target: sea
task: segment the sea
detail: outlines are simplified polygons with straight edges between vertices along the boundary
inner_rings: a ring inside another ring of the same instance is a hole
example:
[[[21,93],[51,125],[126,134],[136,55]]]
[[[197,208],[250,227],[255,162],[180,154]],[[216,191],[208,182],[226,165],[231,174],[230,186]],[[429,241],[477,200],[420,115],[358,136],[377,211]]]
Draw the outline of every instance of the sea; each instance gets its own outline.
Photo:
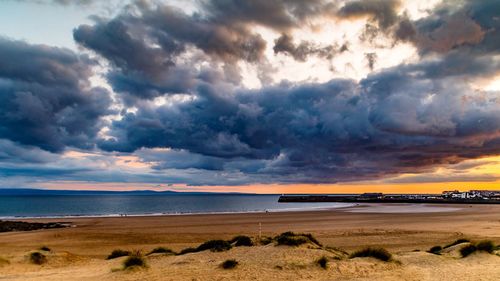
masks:
[[[12,196],[6,195],[0,196],[0,219],[29,218],[92,217],[137,216],[146,215],[170,215],[193,214],[234,213],[267,212],[279,212],[328,209],[347,207],[353,205],[349,203],[278,203],[279,195],[219,194],[162,194],[146,195],[116,194],[110,195],[18,195]]]

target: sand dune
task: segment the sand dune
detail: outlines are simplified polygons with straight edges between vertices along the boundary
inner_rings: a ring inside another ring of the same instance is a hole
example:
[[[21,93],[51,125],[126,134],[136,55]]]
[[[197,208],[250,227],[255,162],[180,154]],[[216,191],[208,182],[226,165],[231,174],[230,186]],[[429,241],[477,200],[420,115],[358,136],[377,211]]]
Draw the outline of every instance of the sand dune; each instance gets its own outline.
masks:
[[[25,232],[0,233],[0,280],[498,280],[500,276],[500,256],[477,252],[463,259],[458,252],[461,245],[444,249],[441,256],[424,252],[434,245],[445,245],[461,237],[466,237],[473,240],[490,239],[500,245],[500,208],[496,206],[462,206],[459,211],[435,213],[351,213],[340,210],[307,212],[178,216],[111,218],[82,218],[72,220],[76,227],[71,228]],[[218,238],[227,239],[239,233],[257,237],[259,221],[262,225],[263,235],[272,235],[289,230],[312,233],[326,246],[337,247],[349,252],[368,246],[379,246],[387,248],[398,262],[384,262],[371,258],[358,258],[350,259],[339,251],[303,246],[296,247],[268,245],[249,247],[237,247],[225,252],[214,252],[206,251],[178,256],[157,254],[145,257],[148,267],[144,269],[121,270],[124,257],[110,260],[104,258],[114,249],[141,250],[145,253],[158,246],[169,247],[176,251],[197,245],[205,240]],[[30,264],[28,254],[43,245],[49,246],[53,251],[46,253],[47,263],[40,265]],[[222,270],[219,265],[226,259],[236,259],[240,264],[233,270]],[[314,262],[323,256],[329,257],[329,266],[325,271]]]

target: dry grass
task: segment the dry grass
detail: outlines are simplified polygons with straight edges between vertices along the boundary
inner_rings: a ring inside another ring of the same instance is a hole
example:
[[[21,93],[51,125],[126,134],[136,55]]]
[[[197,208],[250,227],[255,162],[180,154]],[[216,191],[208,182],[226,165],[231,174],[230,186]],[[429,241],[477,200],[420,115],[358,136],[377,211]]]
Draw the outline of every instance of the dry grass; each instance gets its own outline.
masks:
[[[382,248],[371,248],[369,247],[355,252],[350,255],[350,258],[363,257],[371,257],[382,261],[387,262],[392,260],[392,254],[387,251],[386,249]]]

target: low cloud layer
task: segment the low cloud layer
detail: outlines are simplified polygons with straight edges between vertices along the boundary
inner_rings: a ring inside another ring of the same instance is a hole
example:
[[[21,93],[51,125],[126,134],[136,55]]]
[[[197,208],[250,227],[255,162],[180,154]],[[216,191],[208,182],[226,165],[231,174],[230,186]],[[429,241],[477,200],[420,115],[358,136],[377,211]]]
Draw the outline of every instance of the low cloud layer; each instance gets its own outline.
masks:
[[[51,157],[68,149],[90,150],[111,157],[131,156],[151,169],[129,176],[131,181],[143,181],[200,185],[270,183],[328,183],[380,179],[407,173],[426,173],[439,166],[456,165],[465,160],[500,154],[500,92],[476,86],[500,74],[500,20],[495,12],[500,10],[499,1],[465,1],[462,6],[441,3],[422,17],[413,20],[402,8],[404,3],[392,0],[331,2],[327,1],[201,1],[200,10],[192,13],[154,1],[137,1],[126,7],[113,18],[95,18],[93,23],[75,27],[73,35],[79,46],[96,55],[95,59],[62,49],[0,38],[0,147],[17,147],[10,153],[0,154],[0,159],[40,162],[30,151],[50,153]],[[387,67],[376,51],[379,46],[352,55],[366,63],[369,74],[358,80],[347,78],[332,78],[325,82],[272,81],[273,70],[287,65],[272,64],[274,56],[289,56],[298,64],[312,59],[329,62],[336,56],[347,56],[349,41],[337,41],[327,45],[300,38],[297,31],[304,28],[314,29],[315,20],[326,19],[345,22],[365,20],[366,28],[358,38],[370,47],[382,36],[388,45],[409,44],[416,50],[416,59]],[[50,175],[55,179],[73,180],[86,175],[102,181],[119,179],[124,173],[117,170],[107,175],[87,167],[67,170],[59,167],[39,173],[61,172],[60,177]],[[113,101],[104,88],[92,87],[90,81],[95,64],[106,65],[104,77],[115,93]],[[243,86],[247,69],[255,69],[260,85],[251,89]],[[30,171],[6,166],[4,174],[10,177],[27,175]],[[270,40],[258,28],[263,28],[276,36]],[[111,116],[115,107],[123,108],[120,114]]]

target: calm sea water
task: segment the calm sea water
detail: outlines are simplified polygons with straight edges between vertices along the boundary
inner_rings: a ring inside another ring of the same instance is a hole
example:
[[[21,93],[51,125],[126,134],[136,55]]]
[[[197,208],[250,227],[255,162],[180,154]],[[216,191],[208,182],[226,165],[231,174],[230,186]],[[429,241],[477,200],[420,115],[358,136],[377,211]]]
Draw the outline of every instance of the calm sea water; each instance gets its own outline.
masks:
[[[78,216],[101,216],[140,215],[178,214],[201,213],[251,212],[307,210],[335,208],[349,206],[350,204],[344,203],[277,203],[279,196],[275,195],[46,195],[24,196],[0,196],[0,218],[29,217],[55,217]]]

